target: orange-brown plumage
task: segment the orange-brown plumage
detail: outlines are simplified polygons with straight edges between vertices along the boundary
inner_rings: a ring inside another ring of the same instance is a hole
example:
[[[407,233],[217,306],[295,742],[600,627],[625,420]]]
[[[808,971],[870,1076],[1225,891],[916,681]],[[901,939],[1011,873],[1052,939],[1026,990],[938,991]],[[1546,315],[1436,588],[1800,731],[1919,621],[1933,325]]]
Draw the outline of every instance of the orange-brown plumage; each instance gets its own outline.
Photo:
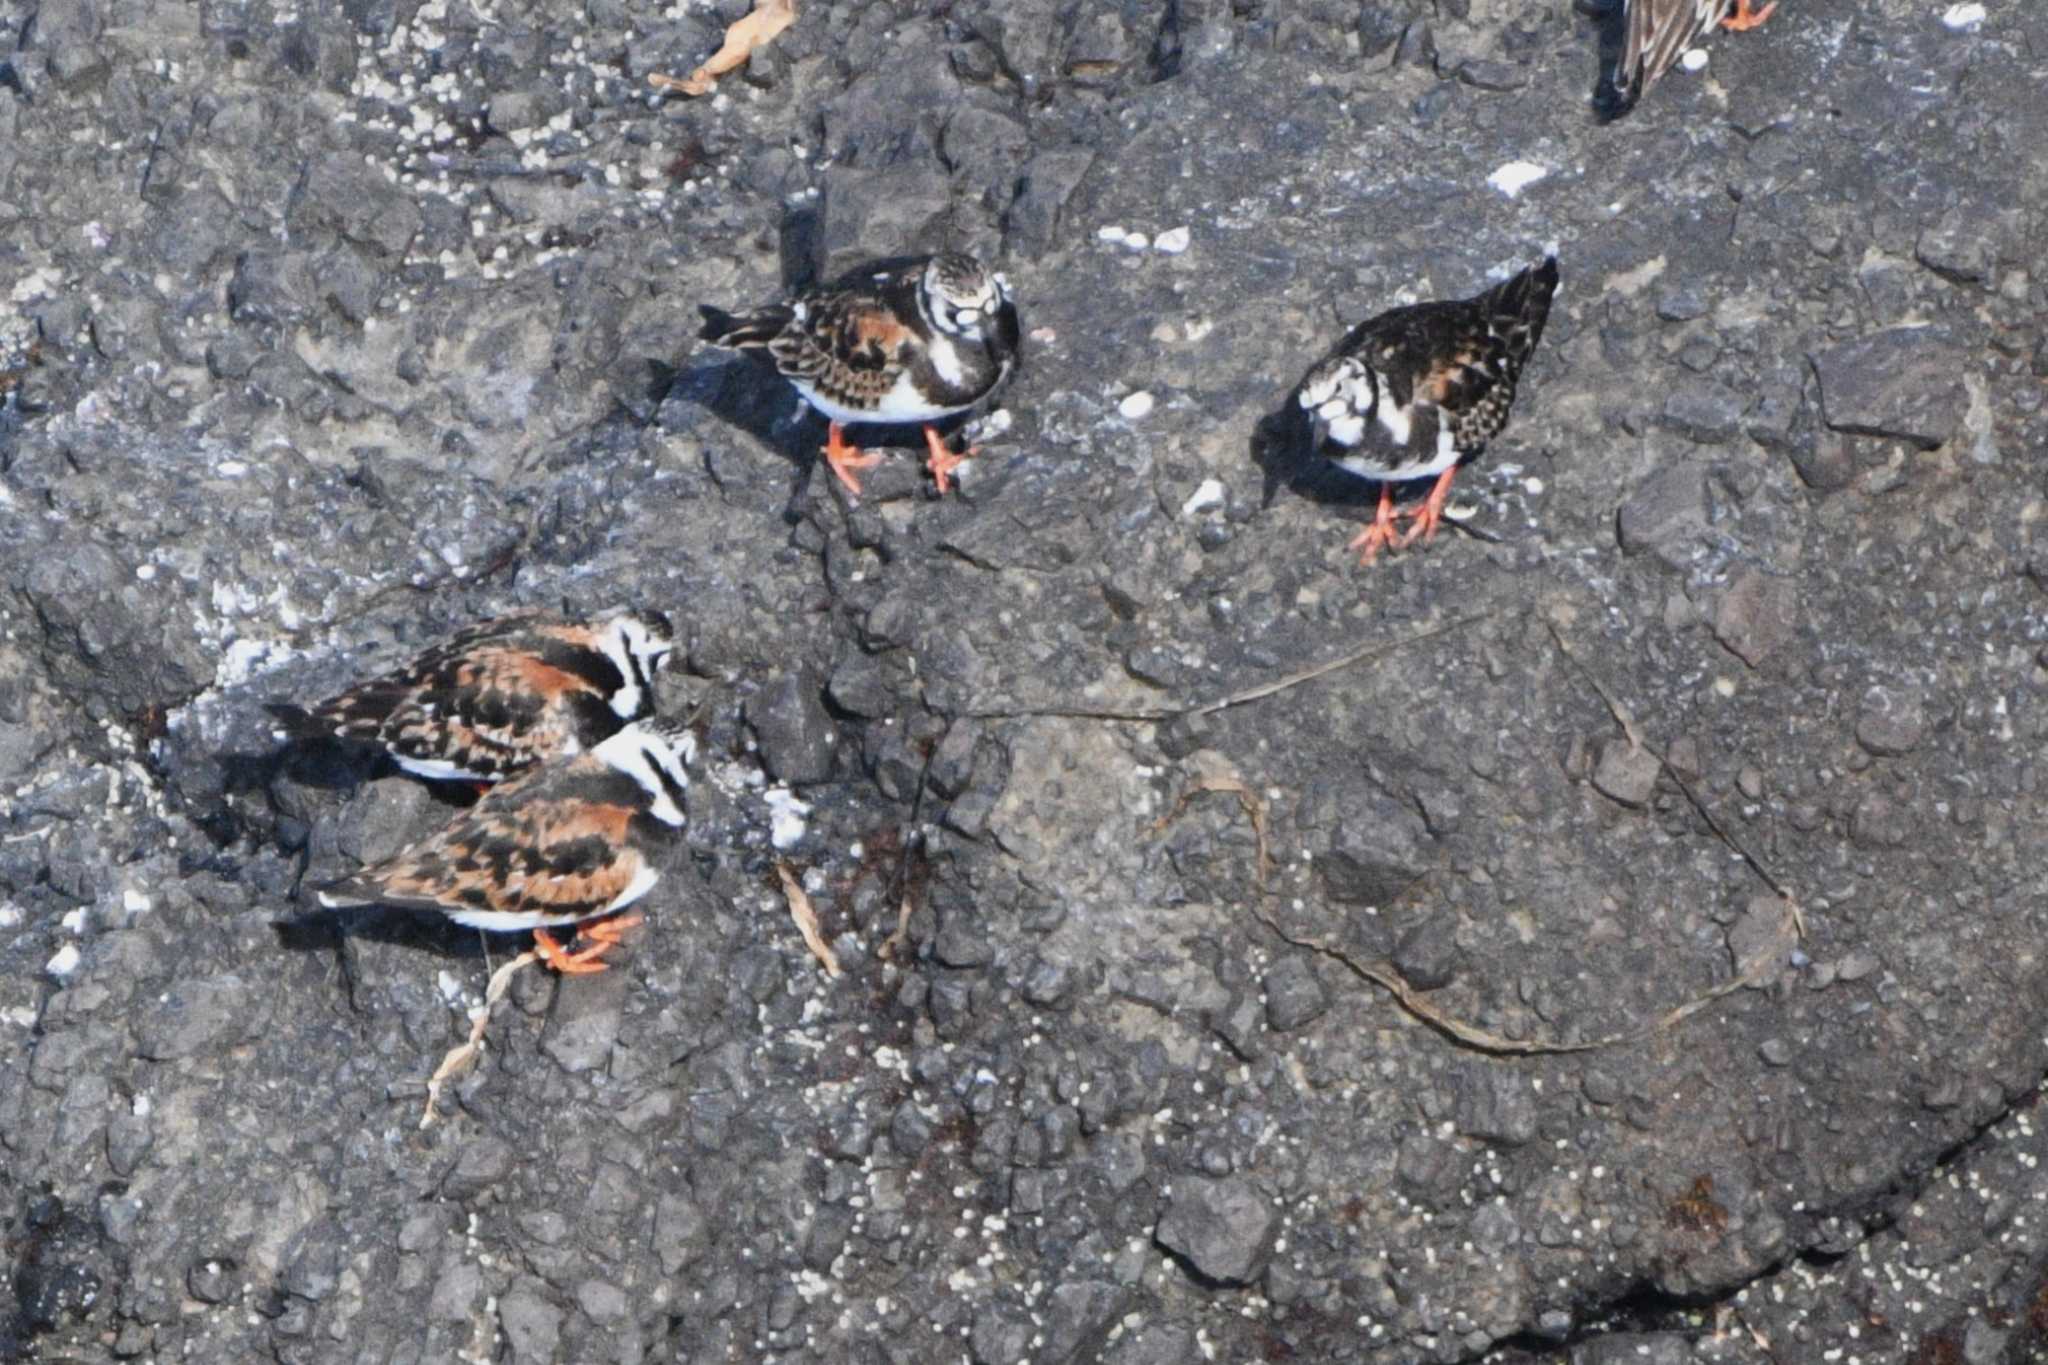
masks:
[[[512,931],[578,924],[622,910],[646,894],[659,878],[656,855],[683,824],[684,760],[693,745],[681,728],[661,720],[628,726],[588,753],[550,762],[496,787],[438,831],[390,857],[321,888],[319,899],[328,907],[380,903],[443,914],[459,923],[488,930]]]
[[[622,613],[595,625],[536,614],[510,616],[475,625],[389,673],[366,681],[309,709],[281,703],[269,709],[297,735],[325,735],[384,748],[401,767],[421,777],[487,782],[500,780],[545,759],[587,750],[652,708],[651,678],[673,646],[670,623],[658,613]]]

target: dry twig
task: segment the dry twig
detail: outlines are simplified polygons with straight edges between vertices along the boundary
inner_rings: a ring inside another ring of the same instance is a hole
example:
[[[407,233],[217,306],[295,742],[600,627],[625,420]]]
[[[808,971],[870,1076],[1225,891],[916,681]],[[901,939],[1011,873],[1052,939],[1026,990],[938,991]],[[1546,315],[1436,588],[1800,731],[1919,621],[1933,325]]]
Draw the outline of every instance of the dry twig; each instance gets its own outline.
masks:
[[[1731,993],[1767,980],[1777,970],[1776,963],[1803,930],[1795,902],[1785,897],[1789,912],[1771,946],[1742,962],[1733,978],[1662,1014],[1644,1026],[1578,1042],[1511,1038],[1479,1027],[1437,1008],[1386,960],[1363,960],[1337,944],[1291,932],[1267,909],[1268,827],[1264,804],[1239,775],[1214,760],[1181,794],[1171,811],[1151,826],[1155,834],[1177,820],[1194,797],[1207,791],[1235,794],[1253,827],[1258,852],[1257,898],[1251,907],[1254,914],[1277,938],[1334,960],[1354,974],[1385,989],[1410,1016],[1472,1050],[1498,1055],[1554,1055],[1600,1050],[1645,1038],[1674,1026]],[[1610,701],[1620,721],[1625,714]],[[1622,721],[1625,730],[1633,732],[1632,722]]]
[[[842,974],[842,968],[834,952],[823,938],[815,908],[788,861],[777,860],[776,870],[793,919],[812,955],[820,962],[828,976],[836,978]]]
[[[976,719],[1084,719],[1137,722],[1164,721],[1186,716],[1204,716],[1274,695],[1364,661],[1385,656],[1492,619],[1499,613],[1487,613],[1459,618],[1396,640],[1373,639],[1332,659],[1268,682],[1204,703],[1128,709],[1079,706],[1026,707],[1003,710],[975,711],[961,713]]]
[[[437,1102],[444,1084],[464,1071],[483,1050],[483,1040],[491,1013],[506,991],[513,975],[522,968],[539,960],[539,954],[530,950],[512,959],[496,970],[488,981],[483,1004],[473,1012],[470,1033],[465,1042],[450,1050],[427,1082],[427,1097],[420,1124],[421,1130],[429,1127],[435,1119]]]
[[[1785,902],[1798,939],[1805,939],[1806,928],[1803,910],[1797,900],[1765,865],[1723,825],[1696,790],[1662,753],[1646,742],[1630,714],[1594,673],[1572,651],[1554,622],[1545,622],[1559,650],[1601,698],[1633,748],[1646,752],[1658,761],[1661,771],[1668,775],[1718,839],[1742,860],[1771,891]]]
[[[795,0],[756,0],[754,9],[729,27],[720,50],[683,79],[660,73],[650,73],[649,82],[656,88],[694,97],[708,94],[715,86],[717,77],[738,67],[757,49],[767,44],[795,21]]]

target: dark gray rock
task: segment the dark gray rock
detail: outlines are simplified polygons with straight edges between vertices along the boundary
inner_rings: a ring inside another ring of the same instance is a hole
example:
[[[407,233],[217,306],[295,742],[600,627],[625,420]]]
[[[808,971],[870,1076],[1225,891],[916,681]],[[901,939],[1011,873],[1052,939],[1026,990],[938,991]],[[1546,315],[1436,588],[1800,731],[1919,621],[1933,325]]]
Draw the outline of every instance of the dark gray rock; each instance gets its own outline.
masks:
[[[965,189],[981,198],[998,213],[1006,210],[1017,193],[1019,170],[1029,153],[1030,135],[1024,126],[1000,111],[969,104],[954,111],[945,124],[940,146],[941,156]]]
[[[1522,69],[1508,63],[1478,58],[1468,58],[1458,63],[1454,76],[1459,82],[1477,89],[1504,93],[1522,88],[1527,82],[1527,75]]]
[[[1601,744],[1598,761],[1591,778],[1593,785],[1604,794],[1627,807],[1640,808],[1648,804],[1662,771],[1658,757],[1647,748],[1637,747],[1627,739],[1618,737]]]
[[[1264,982],[1267,1020],[1274,1032],[1288,1032],[1312,1022],[1328,1009],[1328,1000],[1309,960],[1301,954],[1291,954],[1280,959],[1266,974]]]
[[[1995,225],[1980,205],[1969,210],[1951,209],[1921,232],[1915,247],[1915,257],[1922,265],[1956,284],[1983,285],[1997,262],[1999,239]]]
[[[499,1299],[498,1320],[515,1365],[541,1365],[558,1359],[562,1323],[566,1315],[548,1298],[544,1284],[531,1279],[520,1279]]]
[[[1873,687],[1866,692],[1859,707],[1855,733],[1858,743],[1870,753],[1880,756],[1897,756],[1910,753],[1921,744],[1926,728],[1924,701],[1919,691],[1910,685],[1890,684]]]
[[[1845,439],[1831,430],[1807,434],[1790,445],[1788,452],[1801,479],[1810,487],[1818,491],[1831,492],[1848,486],[1855,476],[1855,463]]]
[[[1258,1276],[1269,1253],[1279,1214],[1251,1182],[1238,1176],[1220,1180],[1187,1176],[1175,1178],[1167,1209],[1155,1228],[1155,1239],[1206,1280],[1223,1284],[1248,1284]]]
[[[1725,445],[1740,435],[1742,419],[1747,405],[1741,395],[1720,383],[1686,385],[1671,393],[1664,403],[1662,413],[1665,423],[1696,444]]]
[[[874,656],[863,653],[848,654],[835,668],[827,684],[827,694],[833,705],[853,716],[868,718],[878,718],[893,715],[897,708],[897,699],[882,662]]]
[[[1044,1311],[1043,1343],[1038,1357],[1051,1365],[1057,1362],[1076,1362],[1091,1359],[1100,1349],[1131,1297],[1123,1286],[1102,1280],[1079,1280],[1056,1286]]]
[[[1097,158],[1095,150],[1077,147],[1038,150],[1022,167],[1017,193],[1006,223],[1010,243],[1025,256],[1035,258],[1050,250],[1059,234],[1066,208]]]
[[[1703,469],[1689,462],[1679,461],[1664,465],[1640,484],[1621,505],[1617,523],[1620,546],[1627,554],[1650,553],[1679,568],[1688,562],[1709,525],[1709,510]]]
[[[508,1143],[492,1134],[480,1134],[463,1143],[454,1163],[442,1180],[440,1188],[443,1197],[458,1203],[473,1198],[505,1180],[516,1167],[518,1158]]]
[[[949,245],[944,236],[952,197],[949,178],[935,167],[909,165],[887,169],[833,167],[825,177],[814,266],[820,279],[833,280],[870,260],[937,250]]]
[[[1154,1323],[1141,1327],[1112,1346],[1105,1358],[1105,1365],[1181,1365],[1202,1355],[1194,1328],[1176,1324]]]
[[[564,979],[557,988],[555,1003],[541,1040],[541,1048],[566,1073],[577,1074],[601,1069],[610,1061],[621,1023],[632,974],[627,971],[615,969]]]
[[[132,1019],[138,1054],[151,1060],[168,1061],[221,1052],[261,1030],[275,997],[238,975],[229,973],[174,985],[145,1003]]]
[[[1826,422],[1833,429],[1847,433],[1904,440],[1923,449],[1935,449],[1957,436],[1971,401],[1963,378],[1972,361],[1944,329],[1923,326],[1892,328],[1812,355]]]
[[[382,258],[401,258],[419,232],[423,221],[421,210],[411,197],[358,157],[327,153],[308,162],[287,212],[287,221],[296,233],[333,232]]]
[[[1451,983],[1457,976],[1462,954],[1457,944],[1455,915],[1442,911],[1433,911],[1420,922],[1400,935],[1391,958],[1393,966],[1410,985],[1420,990],[1436,990]]]
[[[1367,0],[1360,8],[1358,28],[1362,54],[1368,58],[1378,56],[1395,44],[1414,15],[1412,5],[1385,0]]]
[[[975,1313],[970,1339],[970,1347],[975,1365],[1019,1365],[1029,1357],[1033,1331],[1031,1320],[1020,1312],[1000,1304],[991,1304]]]
[[[1911,812],[1883,794],[1872,793],[1858,802],[1851,815],[1850,824],[1851,837],[1858,846],[1868,849],[1892,849],[1904,846],[1911,838],[1913,819]]]
[[[1331,849],[1316,861],[1330,896],[1347,903],[1384,906],[1396,900],[1427,872],[1433,858],[1430,840],[1420,814],[1414,808],[1396,802],[1375,792],[1356,808],[1348,810],[1341,825],[1333,832]]]
[[[1714,635],[1725,646],[1753,668],[1760,666],[1767,657],[1791,641],[1798,628],[1797,589],[1789,578],[1765,574],[1753,568],[1739,571],[1721,597],[1713,622]]]
[[[1453,1121],[1458,1132],[1466,1136],[1511,1147],[1527,1143],[1537,1136],[1538,1113],[1527,1080],[1507,1063],[1477,1063],[1464,1066],[1459,1072]]]
[[[838,736],[820,695],[821,689],[814,675],[802,670],[777,678],[746,704],[746,719],[759,742],[766,771],[778,781],[801,785],[823,781],[831,775]]]

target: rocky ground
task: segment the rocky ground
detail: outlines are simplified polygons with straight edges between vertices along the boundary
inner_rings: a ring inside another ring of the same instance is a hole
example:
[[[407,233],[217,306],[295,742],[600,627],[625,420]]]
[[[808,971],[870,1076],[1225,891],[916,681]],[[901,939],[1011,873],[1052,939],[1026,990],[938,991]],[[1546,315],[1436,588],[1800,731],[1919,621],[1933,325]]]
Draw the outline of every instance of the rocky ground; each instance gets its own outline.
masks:
[[[2013,1365],[2048,1357],[2048,1142],[2032,1123],[2045,1070],[2048,608],[2047,305],[2048,8],[1919,0],[1797,0],[1608,127],[1589,114],[1603,24],[1561,0],[804,0],[797,24],[704,100],[655,97],[645,77],[692,68],[747,6],[444,0],[0,0],[0,1030],[1,1358],[336,1361],[1619,1361]],[[261,703],[321,695],[485,613],[626,603],[671,611],[689,647],[661,688],[706,740],[688,836],[615,971],[566,982],[518,974],[482,1058],[422,1130],[423,1086],[511,945],[392,914],[310,915],[301,879],[335,875],[445,819],[442,797],[338,754],[278,750]],[[1023,309],[1028,352],[955,496],[933,499],[906,445],[851,505],[811,460],[823,430],[774,380],[693,342],[697,303],[741,304],[854,260],[950,243],[1000,260]],[[1566,280],[1510,430],[1460,483],[1461,533],[1359,570],[1342,548],[1365,502],[1299,468],[1287,389],[1348,322],[1398,302],[1472,292],[1552,246]],[[795,931],[774,868],[801,876],[846,972],[828,979]]]

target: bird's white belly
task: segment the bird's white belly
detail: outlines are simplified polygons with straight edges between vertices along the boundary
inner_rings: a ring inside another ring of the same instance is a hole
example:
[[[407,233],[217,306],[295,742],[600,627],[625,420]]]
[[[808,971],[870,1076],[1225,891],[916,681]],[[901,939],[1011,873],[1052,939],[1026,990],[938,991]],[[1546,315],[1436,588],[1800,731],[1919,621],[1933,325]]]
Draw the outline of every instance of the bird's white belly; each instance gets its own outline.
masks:
[[[802,381],[791,380],[806,402],[833,421],[841,423],[914,423],[934,421],[965,409],[935,405],[917,390],[906,371],[898,377],[873,408],[853,408],[830,399]]]
[[[1456,466],[1462,458],[1449,425],[1447,421],[1438,427],[1435,449],[1424,460],[1419,453],[1400,448],[1385,454],[1371,447],[1338,457],[1336,463],[1353,475],[1373,481],[1402,481],[1436,476]],[[1379,425],[1404,444],[1412,429],[1407,414],[1382,407]],[[1390,418],[1398,418],[1398,426]]]

